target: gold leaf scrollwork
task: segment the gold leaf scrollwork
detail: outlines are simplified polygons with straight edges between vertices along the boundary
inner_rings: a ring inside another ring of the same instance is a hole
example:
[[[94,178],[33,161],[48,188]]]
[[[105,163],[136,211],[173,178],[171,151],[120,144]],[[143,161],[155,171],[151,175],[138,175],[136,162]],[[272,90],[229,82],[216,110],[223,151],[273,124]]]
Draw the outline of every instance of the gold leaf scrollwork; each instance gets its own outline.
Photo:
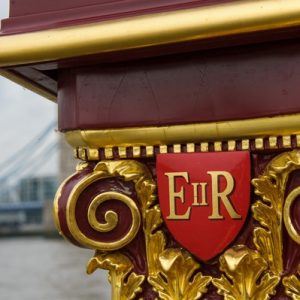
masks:
[[[256,220],[260,223],[261,227],[254,230],[254,243],[257,249],[268,263],[270,271],[279,276],[283,271],[283,242],[282,238],[283,220],[283,216],[286,186],[290,173],[300,168],[300,150],[295,150],[293,151],[284,153],[274,158],[267,167],[263,175],[256,179],[252,180],[252,182],[255,188],[255,193],[261,197],[262,201],[258,200],[252,207],[253,215]],[[291,229],[287,226],[288,233]],[[287,220],[286,225],[290,225]]]
[[[148,169],[141,163],[129,160],[127,161],[104,161],[100,162],[94,167],[93,171],[85,176],[73,189],[68,198],[67,211],[66,219],[70,231],[74,239],[80,244],[92,249],[104,251],[111,251],[119,249],[125,246],[134,239],[140,227],[140,214],[136,203],[131,199],[125,195],[113,192],[105,193],[100,194],[93,199],[88,211],[88,220],[91,227],[100,232],[107,232],[112,230],[117,226],[118,220],[116,213],[112,211],[108,211],[105,216],[106,223],[102,224],[98,222],[95,216],[95,212],[99,205],[108,200],[117,200],[123,202],[130,210],[132,217],[132,224],[128,234],[117,241],[107,243],[95,240],[88,237],[79,229],[76,218],[76,207],[79,196],[87,187],[97,181],[113,177],[120,177],[125,181],[133,181],[137,194],[142,206],[145,206],[149,202],[153,201],[151,193],[154,183],[152,176]]]
[[[76,193],[69,196],[75,206],[79,195],[87,186],[98,180],[113,177],[118,177],[124,180],[133,182],[140,206],[139,211],[134,200],[121,196],[103,193],[92,200],[87,217],[92,227],[102,232],[108,232],[114,229],[118,223],[118,215],[112,211],[108,211],[105,216],[105,223],[98,225],[95,213],[98,205],[113,198],[123,202],[129,207],[137,228],[142,224],[145,238],[148,269],[148,281],[158,294],[160,300],[187,300],[200,299],[207,291],[207,287],[211,281],[217,289],[218,294],[224,296],[225,300],[266,300],[276,293],[276,287],[279,283],[283,272],[283,240],[282,235],[283,225],[293,225],[290,219],[290,209],[293,201],[297,198],[300,191],[291,192],[285,203],[286,185],[291,172],[300,168],[300,151],[296,150],[278,155],[270,162],[262,175],[252,181],[255,188],[255,193],[261,198],[252,205],[253,218],[259,223],[253,233],[253,243],[256,249],[251,249],[243,245],[238,245],[233,247],[220,256],[220,269],[223,273],[222,277],[213,279],[209,276],[204,276],[200,271],[200,265],[191,254],[180,248],[168,248],[165,234],[161,227],[163,222],[160,208],[156,201],[156,185],[148,168],[144,165],[133,160],[119,161],[104,161],[97,164],[92,172],[88,175],[75,186]],[[134,274],[132,261],[125,254],[121,254],[121,248],[128,244],[136,235],[137,229],[132,232],[131,238],[116,245],[87,245],[97,250],[95,257],[90,260],[87,271],[92,274],[97,268],[103,268],[109,270],[113,291],[113,300],[134,299],[142,291],[141,286],[145,279],[145,275]],[[287,295],[294,299],[300,300],[300,292],[299,274],[286,277],[282,281]],[[298,243],[299,235],[292,226],[288,232],[294,240]],[[81,243],[85,240],[78,239]],[[73,226],[72,221],[68,224]]]
[[[284,209],[286,185],[291,172],[300,168],[300,150],[294,150],[294,151],[283,153],[277,156],[269,163],[264,172],[260,177],[252,180],[254,186],[256,195],[260,196],[260,200],[252,205],[253,218],[261,225],[254,229],[253,240],[256,250],[251,250],[245,246],[239,245],[227,250],[220,258],[221,270],[225,272],[226,276],[213,280],[213,284],[218,288],[218,293],[225,296],[225,300],[256,299],[269,299],[270,295],[274,295],[283,271],[283,240],[282,236],[283,222],[283,212],[289,216],[289,212],[290,206]],[[284,279],[283,282],[286,288],[286,292],[289,296],[293,295],[295,299],[299,300],[297,293],[299,285],[297,276],[293,275]],[[287,228],[289,233],[293,233],[292,238],[297,242],[297,238],[294,228],[291,229]],[[290,202],[294,200],[298,193],[297,189],[290,197]],[[288,227],[291,223],[289,218],[285,217],[285,223]]]
[[[268,263],[271,271],[275,274],[280,275],[283,269],[282,250],[282,218],[283,192],[280,188],[281,184],[277,182],[276,178],[274,184],[272,181],[272,177],[264,175],[259,178],[252,181],[255,188],[255,193],[260,196],[263,201],[258,201],[252,205],[253,216],[262,226],[254,230],[254,243],[257,249]]]
[[[160,298],[166,300],[195,300],[200,298],[203,293],[207,292],[207,285],[211,282],[211,277],[207,276],[204,276],[199,272],[195,274],[195,271],[201,266],[192,257],[192,256],[182,249],[165,249],[159,256],[159,263],[160,271],[154,274],[149,276],[148,280],[159,294]]]
[[[275,286],[280,282],[280,277],[267,272],[262,276],[263,272],[267,270],[268,266],[267,262],[264,259],[257,251],[252,250],[247,247],[242,245],[238,245],[226,251],[220,258],[220,267],[221,271],[225,272],[226,276],[224,275],[219,279],[213,279],[213,283],[218,289],[218,293],[224,296],[225,300],[238,300],[242,299],[253,300],[265,300],[269,299],[269,295],[273,295],[275,292]]]
[[[112,285],[112,299],[117,300],[121,300],[134,299],[142,290],[141,286],[145,279],[145,275],[139,275],[133,272],[133,264],[127,256],[121,253],[121,249],[133,240],[139,230],[141,223],[141,216],[140,211],[135,201],[126,195],[113,191],[104,192],[96,196],[91,202],[88,208],[87,217],[90,226],[97,232],[109,232],[115,229],[118,224],[119,220],[117,213],[111,210],[107,211],[104,217],[106,223],[100,223],[96,216],[97,209],[105,202],[112,200],[116,200],[122,202],[129,208],[132,218],[132,224],[127,234],[116,241],[108,242],[103,242],[89,238],[80,230],[77,224],[75,211],[77,202],[81,193],[91,185],[97,181],[108,178],[117,177],[129,182],[130,181],[134,183],[136,194],[142,208],[141,211],[145,212],[147,207],[153,204],[156,198],[154,194],[156,187],[155,183],[150,172],[146,166],[136,161],[130,160],[124,161],[104,161],[100,162],[75,185],[68,198],[66,219],[73,238],[80,244],[86,247],[97,250],[95,255],[88,264],[87,270],[88,274],[92,273],[98,268],[102,268],[109,271],[109,278]],[[78,166],[77,170],[78,172],[86,169],[89,166],[85,163]],[[60,196],[60,192],[57,197],[56,206]],[[143,219],[147,218],[143,213]]]
[[[97,253],[89,262],[87,268],[87,273],[90,274],[94,272],[97,268],[105,269],[109,271],[109,280],[111,284],[112,288],[112,299],[117,300],[127,300],[134,299],[138,293],[142,292],[141,285],[145,279],[145,275],[137,275],[136,273],[132,272],[133,266],[130,260],[124,255],[120,253]]]
[[[283,284],[285,288],[286,294],[292,298],[294,300],[300,300],[300,264],[298,268],[299,269],[298,273],[298,277],[297,275],[292,275],[283,279]]]

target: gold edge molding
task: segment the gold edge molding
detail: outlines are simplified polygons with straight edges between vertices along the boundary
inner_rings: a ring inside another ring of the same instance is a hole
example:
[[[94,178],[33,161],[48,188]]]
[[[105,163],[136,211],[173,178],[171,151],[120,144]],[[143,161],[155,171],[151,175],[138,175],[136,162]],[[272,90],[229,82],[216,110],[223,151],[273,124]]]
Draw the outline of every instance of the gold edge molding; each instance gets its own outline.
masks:
[[[56,94],[52,93],[45,88],[36,84],[25,78],[13,72],[5,70],[0,70],[0,76],[1,76],[35,93],[51,101],[56,102]]]
[[[245,139],[257,139],[257,148],[263,148],[262,141],[258,138],[270,137],[270,147],[276,148],[276,136],[287,136],[300,134],[300,114],[294,114],[292,115],[286,115],[267,118],[268,117],[252,119],[192,124],[152,127],[138,127],[115,129],[91,130],[79,130],[69,131],[65,133],[66,140],[73,148],[84,147],[92,149],[97,149],[103,147],[127,147],[144,146],[167,145],[190,143],[209,142]],[[289,137],[283,138],[283,144],[289,145]],[[246,141],[243,145],[247,145]]]
[[[82,56],[161,45],[198,40],[211,39],[218,37],[224,37],[239,34],[294,27],[300,25],[300,0],[248,0],[246,1],[236,1],[228,3],[162,13],[151,14],[112,21],[103,22],[28,33],[4,36],[0,37],[0,67],[51,61]]]
[[[136,158],[153,157],[158,154],[175,153],[185,153],[208,152],[233,151],[258,151],[280,149],[291,149],[300,147],[300,135],[294,136],[272,136],[264,138],[258,138],[250,140],[249,139],[235,140],[208,142],[180,144],[151,146],[146,146],[112,147],[110,146],[97,149],[93,149],[86,147],[81,147],[75,148],[74,155],[77,158],[86,161],[96,161],[104,159],[110,159],[117,158],[121,159],[130,158]]]

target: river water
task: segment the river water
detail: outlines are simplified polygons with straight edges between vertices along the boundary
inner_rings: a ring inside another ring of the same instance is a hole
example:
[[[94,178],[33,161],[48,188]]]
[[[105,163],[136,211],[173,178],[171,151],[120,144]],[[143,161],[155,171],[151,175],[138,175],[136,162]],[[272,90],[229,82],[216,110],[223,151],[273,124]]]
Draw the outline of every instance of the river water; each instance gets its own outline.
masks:
[[[92,251],[75,247],[60,239],[26,238],[16,238],[12,239],[0,239],[0,299],[11,300],[106,300],[110,300],[110,288],[107,279],[107,273],[104,271],[98,271],[91,275],[86,275],[85,268],[88,261],[93,255]]]

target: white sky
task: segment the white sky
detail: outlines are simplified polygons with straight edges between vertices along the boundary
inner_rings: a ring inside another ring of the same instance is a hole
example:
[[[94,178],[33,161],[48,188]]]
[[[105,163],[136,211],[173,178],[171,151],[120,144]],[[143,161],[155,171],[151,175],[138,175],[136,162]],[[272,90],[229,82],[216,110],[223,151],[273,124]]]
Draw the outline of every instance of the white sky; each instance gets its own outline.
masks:
[[[0,137],[0,166],[9,157],[23,147],[30,141],[40,134],[39,133],[51,123],[51,121],[56,120],[56,104],[33,93],[11,82],[4,78],[0,77],[0,126],[1,130]],[[53,174],[57,173],[57,154],[55,157],[49,161],[45,158],[46,165],[38,169],[34,174]],[[0,19],[8,17],[8,4],[9,0],[0,0]],[[53,132],[49,138],[49,143],[57,139],[57,133]]]

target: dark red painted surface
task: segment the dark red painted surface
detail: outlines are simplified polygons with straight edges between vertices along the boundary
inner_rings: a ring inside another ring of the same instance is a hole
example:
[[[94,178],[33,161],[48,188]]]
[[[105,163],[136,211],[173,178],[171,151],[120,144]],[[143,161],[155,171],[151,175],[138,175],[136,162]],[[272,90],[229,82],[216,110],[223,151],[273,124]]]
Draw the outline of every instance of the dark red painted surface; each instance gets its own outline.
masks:
[[[56,28],[65,26],[100,21],[150,13],[162,12],[195,7],[199,6],[210,5],[234,1],[232,0],[142,0],[67,0],[63,1],[57,0],[11,0],[10,5],[10,18],[3,21],[2,33],[8,33],[25,32],[35,30],[39,30],[49,28]]]
[[[185,53],[177,55],[147,59],[130,62],[122,62],[79,68],[60,70],[58,78],[59,84],[58,98],[59,112],[59,128],[63,131],[77,129],[97,129],[139,126],[154,126],[251,118],[296,113],[300,112],[300,103],[299,99],[300,89],[300,42],[294,41],[282,43],[272,43],[258,46],[213,50],[209,52]]]
[[[248,214],[250,202],[250,157],[249,152],[233,152],[179,154],[164,154],[158,155],[156,168],[159,200],[162,213],[166,226],[176,241],[202,261],[207,261],[219,254],[236,238],[245,222]],[[205,184],[204,192],[200,184]],[[198,185],[196,194],[194,184]],[[214,181],[218,181],[218,186],[214,185]]]

